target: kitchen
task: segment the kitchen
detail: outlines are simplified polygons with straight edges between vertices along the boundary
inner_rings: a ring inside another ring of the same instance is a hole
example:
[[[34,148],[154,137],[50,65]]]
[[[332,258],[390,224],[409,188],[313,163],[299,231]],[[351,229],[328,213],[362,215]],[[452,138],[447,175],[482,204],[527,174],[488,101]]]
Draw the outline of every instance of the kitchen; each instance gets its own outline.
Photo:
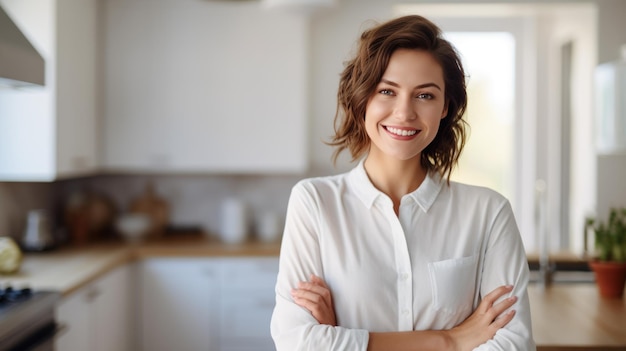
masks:
[[[54,82],[54,91],[32,92],[50,111],[33,113],[33,120],[6,121],[5,103],[13,91],[4,89],[0,95],[0,136],[2,141],[0,167],[0,232],[19,238],[28,210],[44,207],[56,215],[51,219],[61,223],[61,210],[72,193],[86,190],[111,197],[119,212],[127,211],[134,199],[141,197],[149,183],[155,184],[156,193],[169,202],[170,229],[183,236],[180,257],[197,257],[198,252],[219,250],[220,223],[223,200],[232,197],[244,200],[257,224],[265,213],[283,214],[291,185],[304,176],[335,173],[352,167],[342,158],[335,169],[330,162],[331,149],[322,143],[332,131],[337,72],[363,20],[390,17],[397,1],[339,1],[337,5],[309,15],[280,8],[262,10],[257,2],[199,1],[125,1],[88,2],[56,1],[22,1],[0,0],[0,4],[15,11],[27,11],[30,5],[42,10],[31,21],[56,22],[58,38],[49,38],[54,31],[28,34],[33,44],[57,64],[46,63],[46,82]],[[626,205],[622,180],[626,165],[617,158],[595,160],[590,146],[582,162],[591,175],[587,182],[599,184],[587,193],[582,205],[602,213],[604,204]],[[573,2],[593,5],[597,12],[597,63],[617,60],[626,30],[622,18],[626,10],[622,1]],[[225,248],[250,259],[276,255],[277,245],[267,244],[258,252],[249,248]],[[120,254],[122,263],[129,257],[156,257],[172,255],[156,245]],[[186,242],[185,232],[200,228],[209,235],[204,250]],[[547,178],[548,161],[537,161],[532,179]],[[192,55],[177,55],[178,50],[203,47]],[[218,277],[223,273],[221,263],[209,262]],[[28,272],[38,262],[26,260],[23,267]],[[14,160],[15,169],[5,168],[5,160]],[[290,132],[275,133],[275,125]],[[44,15],[56,11],[56,17]],[[471,1],[448,2],[467,4]],[[537,155],[545,154],[537,147]]]

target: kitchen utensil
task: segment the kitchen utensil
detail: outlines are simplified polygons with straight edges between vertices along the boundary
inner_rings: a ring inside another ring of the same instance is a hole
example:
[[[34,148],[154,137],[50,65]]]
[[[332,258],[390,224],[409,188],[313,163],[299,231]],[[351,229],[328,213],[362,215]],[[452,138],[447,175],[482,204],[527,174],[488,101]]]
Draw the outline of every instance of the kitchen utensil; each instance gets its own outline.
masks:
[[[55,245],[54,239],[50,230],[49,216],[45,210],[38,209],[29,211],[27,217],[27,221],[22,242],[22,247],[27,251],[44,251],[53,248]]]

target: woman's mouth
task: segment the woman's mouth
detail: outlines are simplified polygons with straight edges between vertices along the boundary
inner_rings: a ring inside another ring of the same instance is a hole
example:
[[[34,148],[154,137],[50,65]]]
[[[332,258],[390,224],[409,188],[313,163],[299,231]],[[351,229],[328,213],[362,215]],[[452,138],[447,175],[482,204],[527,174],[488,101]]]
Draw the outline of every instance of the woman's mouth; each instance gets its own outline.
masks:
[[[414,135],[418,133],[418,130],[414,129],[395,128],[395,127],[384,126],[385,130],[394,135],[402,137],[409,137]]]

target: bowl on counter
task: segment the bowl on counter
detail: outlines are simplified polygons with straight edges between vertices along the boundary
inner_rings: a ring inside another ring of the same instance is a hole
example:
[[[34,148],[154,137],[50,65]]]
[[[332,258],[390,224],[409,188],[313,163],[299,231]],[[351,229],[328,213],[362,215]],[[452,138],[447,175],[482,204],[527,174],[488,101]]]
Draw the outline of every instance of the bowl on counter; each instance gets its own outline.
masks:
[[[117,218],[115,223],[116,229],[122,238],[129,242],[134,243],[140,242],[147,237],[151,226],[151,218],[145,214],[133,213],[131,214],[124,214]]]

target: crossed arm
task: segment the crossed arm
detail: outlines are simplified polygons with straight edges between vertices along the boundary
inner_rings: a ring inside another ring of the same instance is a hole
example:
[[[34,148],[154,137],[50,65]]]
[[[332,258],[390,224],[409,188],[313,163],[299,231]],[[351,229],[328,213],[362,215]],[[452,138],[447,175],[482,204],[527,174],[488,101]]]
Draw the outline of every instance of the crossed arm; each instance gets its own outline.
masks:
[[[494,337],[495,333],[510,322],[515,314],[514,310],[504,313],[509,308],[516,302],[517,298],[513,296],[496,303],[499,298],[512,291],[512,286],[500,286],[485,296],[475,311],[464,322],[449,330],[375,333],[369,332],[368,351],[385,350],[389,351],[416,350],[416,345],[420,345],[420,350],[447,350],[460,351],[471,350]],[[336,326],[336,320],[331,291],[323,280],[312,274],[309,282],[300,282],[297,288],[293,289],[291,293],[295,303],[309,311],[320,324]]]

